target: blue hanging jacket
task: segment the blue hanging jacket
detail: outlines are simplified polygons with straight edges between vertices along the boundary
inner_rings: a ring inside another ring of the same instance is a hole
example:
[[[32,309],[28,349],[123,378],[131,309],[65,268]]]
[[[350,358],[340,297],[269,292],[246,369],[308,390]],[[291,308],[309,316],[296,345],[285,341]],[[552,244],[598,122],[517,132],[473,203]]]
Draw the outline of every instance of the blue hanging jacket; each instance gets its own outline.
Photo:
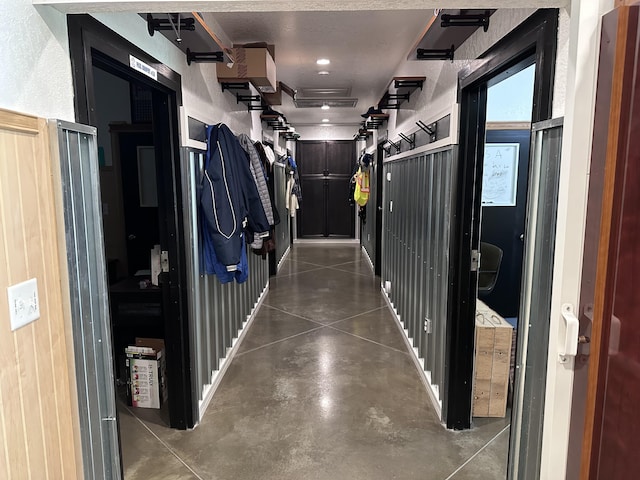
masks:
[[[245,235],[243,231],[245,227],[251,235],[261,238],[269,235],[270,227],[262,206],[255,182],[250,170],[248,157],[229,128],[222,124],[207,127],[208,147],[201,186],[200,204],[202,215],[202,231],[205,274],[215,274],[223,281],[228,278],[224,273],[240,272],[237,282],[243,276],[242,256],[246,257]]]

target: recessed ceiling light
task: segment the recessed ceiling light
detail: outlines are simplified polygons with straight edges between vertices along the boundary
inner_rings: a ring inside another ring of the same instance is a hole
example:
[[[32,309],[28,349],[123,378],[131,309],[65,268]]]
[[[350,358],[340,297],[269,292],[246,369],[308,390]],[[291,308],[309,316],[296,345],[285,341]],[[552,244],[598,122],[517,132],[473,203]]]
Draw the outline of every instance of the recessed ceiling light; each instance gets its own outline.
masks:
[[[330,73],[329,71],[323,70],[318,72],[319,75],[329,75]]]
[[[325,118],[321,120],[323,121],[321,122],[326,123],[330,121],[328,118]]]
[[[319,65],[328,65],[330,64],[330,60],[325,58],[321,58],[316,61],[316,63]]]
[[[322,105],[321,108],[322,110],[326,110],[330,109],[330,106],[325,104],[326,105]]]

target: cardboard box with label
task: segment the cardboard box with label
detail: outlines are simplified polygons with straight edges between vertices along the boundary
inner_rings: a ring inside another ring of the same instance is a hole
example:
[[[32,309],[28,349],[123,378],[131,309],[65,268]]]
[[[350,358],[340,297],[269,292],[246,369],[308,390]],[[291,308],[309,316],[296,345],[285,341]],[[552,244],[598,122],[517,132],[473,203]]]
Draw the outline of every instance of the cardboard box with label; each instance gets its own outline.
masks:
[[[136,346],[129,346],[125,349],[126,357],[127,385],[127,399],[129,405],[135,407],[159,409],[167,398],[166,377],[166,369],[164,341],[160,339],[136,338]]]

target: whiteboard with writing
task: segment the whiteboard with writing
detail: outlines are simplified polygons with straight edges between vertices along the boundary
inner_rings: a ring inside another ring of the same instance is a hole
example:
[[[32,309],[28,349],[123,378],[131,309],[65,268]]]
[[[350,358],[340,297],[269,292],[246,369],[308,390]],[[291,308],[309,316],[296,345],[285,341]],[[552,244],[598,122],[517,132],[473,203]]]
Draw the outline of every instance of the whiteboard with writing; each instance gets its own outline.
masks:
[[[516,206],[519,149],[519,143],[489,143],[485,145],[483,176],[482,191],[482,206]]]

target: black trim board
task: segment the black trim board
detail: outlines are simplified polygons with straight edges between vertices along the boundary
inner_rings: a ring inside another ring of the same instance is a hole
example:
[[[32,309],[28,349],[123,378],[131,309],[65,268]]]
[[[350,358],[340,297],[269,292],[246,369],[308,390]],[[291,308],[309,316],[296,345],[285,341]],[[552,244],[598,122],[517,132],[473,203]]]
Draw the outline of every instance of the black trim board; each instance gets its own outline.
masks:
[[[74,85],[76,121],[80,123],[96,125],[95,95],[92,70],[94,65],[133,82],[142,83],[152,88],[154,116],[160,121],[154,123],[154,135],[162,144],[159,150],[164,168],[158,175],[166,192],[171,192],[170,198],[163,199],[166,216],[161,223],[161,233],[167,244],[171,262],[165,307],[167,311],[165,326],[165,346],[168,360],[167,369],[169,388],[170,427],[184,429],[193,427],[198,416],[197,406],[193,400],[189,335],[189,322],[186,286],[186,260],[182,236],[183,214],[179,162],[178,116],[177,107],[182,104],[180,75],[88,15],[68,15],[69,43]],[[155,81],[129,68],[129,53],[157,69],[159,78]]]
[[[486,115],[486,91],[488,87],[532,63],[531,56],[536,66],[532,123],[551,118],[557,41],[558,9],[540,9],[481,56],[485,61],[474,70],[460,71],[458,97],[461,104],[461,118],[459,160],[453,204],[454,221],[452,227],[450,246],[451,257],[449,270],[450,280],[448,299],[448,326],[446,334],[447,358],[445,381],[446,396],[443,405],[443,417],[449,429],[467,429],[471,427],[471,406],[473,382],[473,369],[477,272],[471,272],[471,250],[478,245],[480,198],[474,194],[476,179],[482,179],[482,165],[484,141],[484,127]]]

